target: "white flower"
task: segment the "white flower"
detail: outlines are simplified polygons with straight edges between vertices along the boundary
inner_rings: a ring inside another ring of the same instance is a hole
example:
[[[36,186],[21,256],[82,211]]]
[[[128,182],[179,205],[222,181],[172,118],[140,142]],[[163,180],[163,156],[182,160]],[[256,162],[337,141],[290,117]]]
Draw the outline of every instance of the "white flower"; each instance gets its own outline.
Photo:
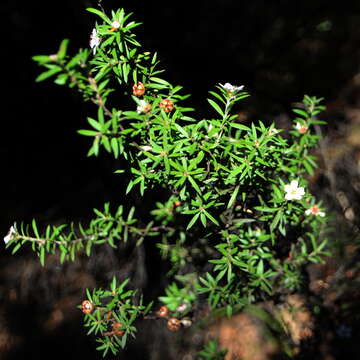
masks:
[[[285,199],[288,200],[301,200],[301,199],[305,193],[304,188],[298,186],[298,181],[296,180],[292,180],[290,184],[285,185],[284,189],[286,193],[285,195]]]
[[[231,83],[226,83],[223,85],[219,83],[220,86],[229,93],[235,93],[241,91],[244,87],[244,85],[240,86],[236,86],[229,84]]]
[[[146,113],[151,110],[151,105],[144,100],[140,100],[139,103],[139,105],[137,107],[137,112],[140,113]]]
[[[114,21],[113,23],[112,21],[111,27],[112,25],[111,31],[115,31],[116,30],[120,27],[120,23],[118,21]]]
[[[185,312],[183,311],[187,310],[188,306],[188,303],[183,303],[176,308],[176,312]]]
[[[17,233],[15,227],[13,226],[11,226],[9,231],[8,234],[4,237],[4,241],[6,245],[10,240],[12,240],[15,234]]]
[[[313,206],[305,211],[305,214],[308,215],[315,215],[323,217],[325,216],[325,213],[321,211],[320,210],[318,206],[317,205],[313,205]]]
[[[100,45],[100,38],[97,33],[97,31],[94,27],[90,36],[90,46],[92,50],[93,48],[93,54],[97,53],[96,52],[96,48]]]
[[[184,318],[180,320],[181,324],[186,328],[190,327],[192,325],[192,321],[191,320],[187,318]]]
[[[301,134],[305,134],[307,132],[308,128],[307,126],[302,124],[298,122],[297,122],[295,127]]]
[[[145,146],[141,146],[140,149],[144,151],[151,151],[152,149],[152,147],[148,145],[143,145]]]

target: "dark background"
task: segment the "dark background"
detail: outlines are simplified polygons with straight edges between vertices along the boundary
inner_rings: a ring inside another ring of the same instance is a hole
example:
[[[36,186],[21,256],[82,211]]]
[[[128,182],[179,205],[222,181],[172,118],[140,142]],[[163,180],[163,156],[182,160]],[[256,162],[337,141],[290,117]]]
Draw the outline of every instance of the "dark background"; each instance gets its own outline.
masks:
[[[165,77],[175,84],[184,85],[186,93],[192,93],[190,104],[198,109],[199,118],[210,114],[206,101],[207,93],[218,83],[244,84],[253,97],[246,104],[252,115],[262,117],[274,117],[289,109],[292,102],[301,101],[304,94],[323,96],[328,103],[337,98],[340,92],[357,72],[359,64],[359,39],[360,7],[357,0],[331,4],[327,1],[231,1],[164,2],[146,3],[134,1],[103,1],[106,10],[122,6],[129,12],[134,12],[134,20],[143,22],[137,36],[147,50],[158,52],[166,72]],[[87,210],[113,196],[106,181],[114,176],[106,176],[107,160],[89,159],[85,157],[89,144],[88,139],[76,134],[76,130],[84,126],[84,120],[92,108],[66,88],[46,82],[38,84],[33,81],[41,70],[30,58],[34,55],[55,53],[62,38],[70,38],[70,52],[75,53],[77,47],[88,47],[89,35],[97,17],[86,12],[84,8],[97,5],[96,1],[15,1],[2,2],[3,22],[2,58],[2,122],[3,136],[0,148],[4,183],[1,192],[2,209],[1,224],[4,233],[14,219],[26,219],[50,208],[69,219],[88,214]],[[330,21],[329,31],[319,31],[319,25],[325,21]]]
[[[158,1],[153,2],[104,0],[102,4],[106,11],[123,7],[128,12],[134,12],[133,19],[144,23],[138,30],[138,38],[146,50],[157,51],[166,71],[164,77],[173,83],[185,86],[185,92],[193,94],[188,103],[199,110],[197,117],[211,116],[206,101],[207,93],[219,82],[245,86],[252,96],[244,105],[244,112],[251,118],[270,120],[288,112],[292,102],[301,101],[304,94],[322,96],[330,107],[335,106],[347,96],[346,90],[359,69],[360,5],[358,1],[333,2],[317,0],[289,1],[243,0],[182,1],[178,2]],[[0,156],[3,184],[0,190],[0,222],[1,236],[5,236],[13,221],[30,221],[33,217],[43,223],[68,221],[89,218],[93,207],[102,207],[103,201],[124,202],[124,189],[120,178],[112,174],[117,164],[107,156],[98,159],[85,157],[89,146],[88,138],[77,135],[76,130],[84,127],[86,117],[93,108],[70,90],[48,82],[34,83],[41,70],[30,58],[35,55],[55,53],[61,40],[70,38],[70,54],[75,53],[78,47],[87,47],[96,16],[85,11],[85,7],[96,7],[97,1],[74,0],[52,1],[31,1],[9,0],[2,2],[1,79],[2,86],[1,105],[1,131]],[[20,321],[35,306],[38,311],[41,306],[23,302],[25,315],[16,308],[12,323]],[[21,351],[32,351],[40,360],[49,355],[45,350],[30,350],[30,342],[25,342]],[[9,267],[11,257],[1,245],[1,267]],[[9,279],[2,275],[1,296],[5,297]],[[37,331],[30,326],[21,332],[17,323],[16,329],[24,336]],[[75,357],[62,348],[58,356]],[[69,338],[69,348],[73,349],[74,338]]]

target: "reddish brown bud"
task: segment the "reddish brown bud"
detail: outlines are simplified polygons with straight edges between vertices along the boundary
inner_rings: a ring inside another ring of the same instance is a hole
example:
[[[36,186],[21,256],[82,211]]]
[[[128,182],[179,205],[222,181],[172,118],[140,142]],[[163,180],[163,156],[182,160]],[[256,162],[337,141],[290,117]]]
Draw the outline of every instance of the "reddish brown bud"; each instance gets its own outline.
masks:
[[[138,83],[133,85],[132,89],[133,91],[133,95],[135,96],[139,96],[137,97],[144,95],[145,91],[145,85],[144,87],[143,83],[139,82]]]
[[[119,336],[121,336],[126,332],[122,329],[120,328],[124,325],[120,322],[115,322],[113,325],[113,331],[114,335]]]
[[[161,306],[157,312],[157,314],[156,312],[157,316],[162,317],[167,317],[169,313],[169,310],[167,306]]]
[[[92,313],[94,309],[94,305],[89,301],[88,300],[84,300],[81,305],[82,309],[82,312],[86,314]]]
[[[167,323],[167,328],[172,331],[178,331],[180,329],[181,325],[181,323],[179,319],[175,318],[170,318]]]
[[[174,108],[174,104],[171,100],[167,99],[165,99],[161,101],[159,105],[161,109],[162,108],[165,112],[171,112]]]

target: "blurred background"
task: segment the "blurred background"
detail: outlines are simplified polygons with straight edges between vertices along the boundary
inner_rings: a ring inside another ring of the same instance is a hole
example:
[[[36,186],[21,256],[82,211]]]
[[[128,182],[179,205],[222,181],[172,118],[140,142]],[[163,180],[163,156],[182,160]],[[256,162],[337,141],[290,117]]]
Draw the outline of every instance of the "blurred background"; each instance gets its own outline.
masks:
[[[187,104],[198,109],[196,117],[213,116],[206,102],[207,93],[217,84],[226,82],[245,86],[252,96],[246,100],[238,115],[242,122],[275,121],[278,127],[289,126],[292,104],[300,102],[305,94],[323,97],[327,109],[321,116],[329,124],[322,129],[324,138],[318,151],[319,169],[311,179],[312,190],[326,205],[333,217],[331,225],[336,228],[331,245],[334,255],[325,266],[313,266],[308,269],[309,285],[300,298],[285,300],[304,310],[292,326],[310,331],[290,333],[299,358],[340,359],[357,359],[360,354],[359,341],[359,310],[358,239],[360,199],[360,3],[356,1],[334,2],[315,0],[269,2],[264,0],[160,1],[152,2],[103,0],[102,5],[107,11],[121,7],[134,14],[133,19],[144,24],[138,28],[138,38],[145,50],[158,52],[165,78],[174,84],[182,85],[191,96]],[[87,47],[96,16],[84,11],[88,7],[97,7],[98,1],[80,0],[42,1],[4,0],[1,7],[2,19],[2,136],[0,148],[3,185],[0,189],[0,230],[3,238],[14,221],[30,222],[34,217],[42,224],[86,220],[91,216],[93,207],[102,208],[104,201],[124,202],[124,187],[120,177],[112,175],[118,164],[104,153],[99,159],[86,157],[89,145],[88,138],[77,135],[76,130],[84,127],[86,117],[93,109],[91,104],[84,104],[80,96],[68,89],[48,82],[35,83],[35,78],[41,71],[30,58],[35,55],[55,53],[62,38],[70,38],[69,55],[81,47]],[[13,256],[0,244],[0,359],[47,358],[76,358],[101,359],[93,340],[85,335],[81,322],[81,312],[75,307],[81,302],[86,287],[105,285],[114,273],[133,274],[141,287],[149,289],[157,285],[162,269],[155,268],[153,259],[146,258],[141,250],[129,250],[126,258],[120,258],[110,249],[99,250],[91,260],[81,256],[76,262],[61,266],[55,258],[49,258],[44,270],[31,252],[24,250]],[[191,334],[188,341],[168,333],[163,324],[143,324],[139,330],[139,341],[130,346],[123,358],[134,359],[192,359],[192,349],[202,343],[200,336]],[[253,318],[239,318],[237,322],[218,324],[216,329],[234,329],[234,335],[247,328],[245,344],[260,336]],[[231,343],[236,345],[232,355],[247,359],[289,358],[274,351],[272,355],[248,355],[237,336]]]

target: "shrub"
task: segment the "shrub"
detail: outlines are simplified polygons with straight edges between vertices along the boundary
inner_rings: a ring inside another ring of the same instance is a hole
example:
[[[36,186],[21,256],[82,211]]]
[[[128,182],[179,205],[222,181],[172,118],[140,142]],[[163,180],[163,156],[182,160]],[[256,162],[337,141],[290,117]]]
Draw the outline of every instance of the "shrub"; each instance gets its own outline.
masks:
[[[323,236],[327,218],[314,197],[309,193],[307,175],[313,173],[316,163],[311,151],[320,139],[312,130],[321,123],[316,116],[324,107],[320,105],[321,99],[305,95],[302,105],[293,110],[295,115],[293,129],[288,132],[260,122],[247,126],[239,122],[235,111],[237,104],[250,95],[244,86],[235,86],[228,83],[215,85],[208,100],[215,118],[197,120],[194,109],[182,106],[188,95],[182,94],[182,87],[173,85],[159,76],[163,71],[158,69],[157,53],[144,52],[133,31],[139,24],[121,9],[108,16],[102,11],[88,8],[99,20],[91,34],[90,49],[80,49],[74,57],[67,54],[68,40],[62,40],[57,54],[37,56],[32,58],[46,70],[37,77],[38,82],[53,77],[56,84],[77,88],[86,101],[93,102],[97,109],[97,117],[87,117],[87,128],[77,131],[91,140],[88,156],[98,156],[103,149],[118,159],[122,167],[115,173],[130,178],[125,194],[133,193],[142,198],[146,192],[156,192],[158,200],[150,214],[144,214],[132,206],[118,204],[114,212],[108,203],[100,210],[94,209],[94,217],[87,226],[80,224],[48,225],[42,232],[34,219],[31,226],[14,224],[4,240],[14,253],[23,245],[30,244],[44,266],[47,253],[57,253],[61,262],[74,260],[79,251],[91,255],[93,246],[107,244],[116,249],[121,242],[142,246],[143,242],[154,244],[169,267],[167,288],[157,301],[163,304],[159,309],[153,306],[153,301],[146,303],[139,289],[128,289],[132,279],[113,279],[108,290],[99,289],[87,290],[87,299],[79,306],[84,314],[84,324],[90,334],[96,335],[100,350],[105,354],[110,350],[116,354],[136,332],[135,322],[138,317],[167,319],[167,326],[172,332],[193,325],[199,312],[205,307],[230,315],[248,304],[296,290],[300,287],[305,265],[311,262],[321,262],[325,252],[326,241]],[[117,109],[117,99],[122,92],[131,102],[126,110]]]

